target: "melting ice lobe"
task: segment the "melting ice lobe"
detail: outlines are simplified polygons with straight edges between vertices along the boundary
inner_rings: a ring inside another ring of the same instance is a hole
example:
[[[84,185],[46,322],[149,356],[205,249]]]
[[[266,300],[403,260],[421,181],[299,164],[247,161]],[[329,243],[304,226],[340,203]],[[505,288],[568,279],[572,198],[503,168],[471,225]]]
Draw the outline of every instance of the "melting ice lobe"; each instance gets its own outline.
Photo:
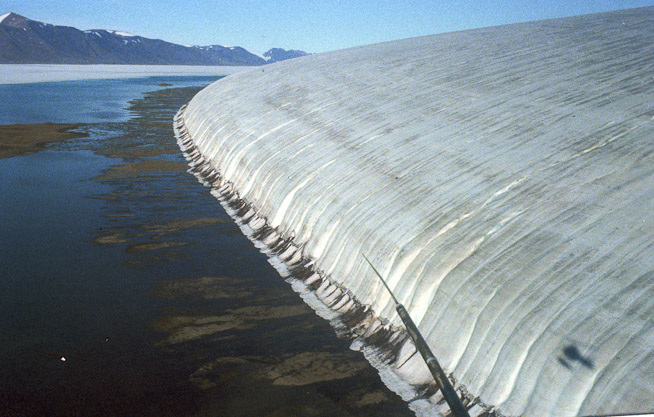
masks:
[[[391,300],[363,258],[364,253],[384,276],[410,313],[474,416],[490,409],[505,415],[552,416],[654,412],[654,76],[654,7],[415,38],[306,57],[227,77],[202,90],[178,115],[176,126],[179,142],[199,177],[212,187],[241,223],[273,251],[356,331],[386,347],[398,375],[413,384],[429,382],[429,373],[403,334]]]

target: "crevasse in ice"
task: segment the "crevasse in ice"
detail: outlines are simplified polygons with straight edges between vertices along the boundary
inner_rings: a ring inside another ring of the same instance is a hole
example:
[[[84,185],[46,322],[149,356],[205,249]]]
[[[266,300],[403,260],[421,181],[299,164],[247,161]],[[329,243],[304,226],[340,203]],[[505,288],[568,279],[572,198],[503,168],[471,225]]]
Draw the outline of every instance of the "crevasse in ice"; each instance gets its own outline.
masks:
[[[220,173],[215,186],[235,194],[248,205],[243,213],[259,227],[266,221],[277,236],[291,240],[312,271],[327,279],[319,290],[327,297],[343,299],[335,308],[346,310],[356,301],[393,326],[400,326],[392,301],[361,255],[368,256],[412,315],[443,367],[469,396],[505,415],[554,416],[654,412],[654,8],[646,8],[422,37],[314,55],[232,75],[202,90],[180,114],[191,157]],[[401,350],[396,372],[414,384],[430,381],[425,366],[417,355],[403,363],[411,352],[408,345]]]

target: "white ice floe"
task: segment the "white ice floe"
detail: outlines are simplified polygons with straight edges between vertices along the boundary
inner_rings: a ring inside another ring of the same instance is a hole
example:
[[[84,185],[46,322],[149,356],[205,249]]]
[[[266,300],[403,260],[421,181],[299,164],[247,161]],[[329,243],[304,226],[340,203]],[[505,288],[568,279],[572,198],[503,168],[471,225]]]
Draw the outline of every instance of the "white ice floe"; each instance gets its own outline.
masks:
[[[357,305],[351,299],[371,308],[377,318],[359,322],[367,334],[390,325],[401,327],[391,299],[361,255],[368,256],[409,311],[447,373],[452,373],[458,387],[482,405],[469,404],[475,415],[492,406],[503,415],[548,416],[601,415],[653,412],[654,406],[654,84],[652,61],[654,7],[467,31],[404,40],[310,56],[222,79],[200,92],[181,114],[191,141],[182,148],[221,173],[220,194],[237,192],[257,231],[273,225],[270,244],[289,237],[312,268],[311,283],[319,286],[316,294],[344,311]],[[418,385],[432,379],[421,359],[404,346],[394,372],[406,381]]]
[[[136,78],[163,75],[208,75],[223,76],[250,69],[253,67],[223,66],[196,66],[174,65],[71,65],[49,64],[0,64],[0,84],[16,84],[55,81],[94,79]]]

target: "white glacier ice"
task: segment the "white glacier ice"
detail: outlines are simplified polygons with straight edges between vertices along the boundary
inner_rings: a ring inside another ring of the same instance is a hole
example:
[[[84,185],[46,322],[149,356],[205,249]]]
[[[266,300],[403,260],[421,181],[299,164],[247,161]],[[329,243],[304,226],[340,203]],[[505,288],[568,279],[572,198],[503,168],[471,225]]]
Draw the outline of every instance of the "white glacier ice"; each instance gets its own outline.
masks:
[[[388,359],[395,373],[407,382],[419,385],[431,381],[425,366],[405,336],[391,299],[361,255],[369,257],[410,313],[473,414],[545,416],[600,415],[653,412],[654,403],[654,7],[482,29],[410,39],[308,56],[229,76],[204,89],[176,116],[177,139],[195,174],[217,195],[253,238],[342,317],[342,321]],[[442,396],[432,395],[437,411],[443,408]]]

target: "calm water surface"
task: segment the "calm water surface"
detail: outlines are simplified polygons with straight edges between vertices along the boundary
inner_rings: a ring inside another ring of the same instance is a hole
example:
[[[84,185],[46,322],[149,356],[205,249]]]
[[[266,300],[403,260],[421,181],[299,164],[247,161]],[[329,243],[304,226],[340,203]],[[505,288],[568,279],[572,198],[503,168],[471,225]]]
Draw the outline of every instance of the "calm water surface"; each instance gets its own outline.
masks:
[[[89,123],[125,121],[131,116],[127,106],[127,101],[140,98],[145,92],[169,87],[161,84],[168,84],[180,87],[207,84],[215,80],[219,77],[200,76],[180,77],[152,77],[128,79],[88,80],[0,85],[0,124],[16,124],[45,122],[62,123]]]
[[[0,86],[1,123],[82,122],[89,137],[63,142],[31,155],[0,160],[0,356],[0,416],[411,416],[406,404],[384,386],[376,373],[358,352],[349,351],[349,341],[337,338],[328,324],[309,309],[242,234],[212,196],[188,172],[173,138],[171,123],[174,112],[200,89],[214,79],[197,77],[69,82]]]

